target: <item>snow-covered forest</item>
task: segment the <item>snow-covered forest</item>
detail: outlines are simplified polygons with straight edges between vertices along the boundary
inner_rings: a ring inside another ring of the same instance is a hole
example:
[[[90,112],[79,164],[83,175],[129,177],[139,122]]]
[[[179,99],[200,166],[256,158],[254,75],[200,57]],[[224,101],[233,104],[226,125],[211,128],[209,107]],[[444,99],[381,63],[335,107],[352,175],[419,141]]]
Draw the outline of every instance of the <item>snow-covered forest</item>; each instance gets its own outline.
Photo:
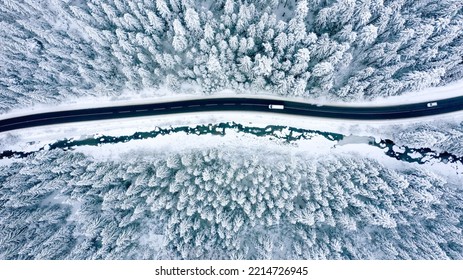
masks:
[[[216,1],[170,0],[93,0],[89,1],[71,0],[0,0],[0,111],[4,112],[11,108],[41,103],[56,103],[72,97],[118,95],[124,90],[138,91],[144,89],[153,89],[166,85],[177,92],[186,86],[194,86],[204,94],[212,94],[223,89],[231,89],[237,92],[273,94],[314,98],[321,97],[339,100],[357,100],[394,95],[431,86],[440,85],[463,78],[463,12],[461,0],[283,0],[258,1],[220,0]]]
[[[463,156],[463,123],[459,117],[429,121],[384,124],[330,123],[312,119],[285,119],[293,128],[332,133],[327,141],[335,141],[334,134],[347,139],[341,144],[320,142],[321,137],[300,138],[296,144],[286,140],[293,135],[286,123],[269,138],[245,137],[237,132],[222,142],[211,141],[211,137],[225,137],[224,133],[211,133],[208,138],[200,133],[176,134],[184,126],[212,127],[216,118],[225,118],[256,132],[260,124],[266,123],[261,130],[270,134],[273,118],[214,116],[205,120],[183,115],[110,122],[76,124],[8,132],[1,136],[0,152],[25,152],[23,158],[0,159],[0,259],[463,259],[463,195],[461,165],[450,166],[440,161],[423,163],[399,162],[379,151],[376,155],[366,143],[351,150],[342,147],[376,139],[389,139],[397,144]],[[118,96],[145,97],[146,93],[162,92],[213,95],[222,92],[275,95],[325,101],[368,101],[375,98],[398,95],[463,79],[463,0],[169,0],[0,0],[0,115],[21,107],[25,110],[40,104],[63,104],[70,100],[113,100]],[[52,136],[63,142],[92,140],[95,146],[76,145],[49,149]],[[164,134],[172,138],[142,138],[160,127],[169,127]],[[105,136],[123,139],[117,145],[105,140]]]
[[[123,157],[119,160],[97,160],[81,153],[57,150],[39,153],[29,158],[0,167],[0,259],[242,259],[431,259],[463,259],[462,219],[463,211],[463,190],[452,181],[418,166],[403,170],[385,166],[373,160],[352,155],[312,156],[306,153],[291,156],[281,152],[270,155],[263,152],[211,148],[171,153],[153,152],[138,156]]]

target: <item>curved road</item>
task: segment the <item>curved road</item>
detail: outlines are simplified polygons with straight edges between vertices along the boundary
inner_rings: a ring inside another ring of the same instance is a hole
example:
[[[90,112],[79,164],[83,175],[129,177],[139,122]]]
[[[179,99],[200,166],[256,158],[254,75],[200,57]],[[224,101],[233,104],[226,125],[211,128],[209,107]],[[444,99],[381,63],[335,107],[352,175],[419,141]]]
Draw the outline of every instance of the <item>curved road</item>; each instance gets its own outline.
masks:
[[[376,107],[352,107],[320,106],[303,103],[273,99],[243,98],[219,98],[197,99],[150,104],[130,105],[61,111],[34,114],[0,120],[0,132],[32,127],[73,122],[89,121],[132,117],[212,111],[245,111],[278,113],[299,116],[307,116],[342,119],[369,120],[380,120],[397,119],[417,117],[435,115],[463,110],[463,96],[437,101],[437,106],[427,108],[427,102],[421,103],[392,106]],[[270,109],[269,104],[284,105],[284,109]]]

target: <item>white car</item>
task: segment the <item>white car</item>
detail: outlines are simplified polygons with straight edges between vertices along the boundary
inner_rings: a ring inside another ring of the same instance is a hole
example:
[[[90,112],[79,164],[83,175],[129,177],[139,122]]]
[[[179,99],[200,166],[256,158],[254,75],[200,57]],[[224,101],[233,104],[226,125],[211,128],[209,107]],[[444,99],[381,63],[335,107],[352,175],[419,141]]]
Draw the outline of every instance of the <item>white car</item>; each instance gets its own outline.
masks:
[[[282,105],[270,104],[269,107],[269,109],[273,109],[282,110],[284,109],[284,105]]]
[[[428,105],[427,106],[428,108],[437,106],[438,105],[437,102],[430,102],[426,104]]]

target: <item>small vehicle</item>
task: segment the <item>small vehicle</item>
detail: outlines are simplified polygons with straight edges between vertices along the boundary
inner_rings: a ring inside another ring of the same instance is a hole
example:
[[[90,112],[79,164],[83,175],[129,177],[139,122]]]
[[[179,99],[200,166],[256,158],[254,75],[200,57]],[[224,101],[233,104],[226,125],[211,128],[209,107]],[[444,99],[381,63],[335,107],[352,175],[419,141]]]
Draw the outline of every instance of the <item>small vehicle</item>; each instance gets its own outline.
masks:
[[[428,102],[426,106],[429,108],[437,106],[437,102],[429,102],[429,104]]]
[[[270,104],[269,107],[269,109],[273,109],[282,110],[284,109],[284,105],[282,105]]]

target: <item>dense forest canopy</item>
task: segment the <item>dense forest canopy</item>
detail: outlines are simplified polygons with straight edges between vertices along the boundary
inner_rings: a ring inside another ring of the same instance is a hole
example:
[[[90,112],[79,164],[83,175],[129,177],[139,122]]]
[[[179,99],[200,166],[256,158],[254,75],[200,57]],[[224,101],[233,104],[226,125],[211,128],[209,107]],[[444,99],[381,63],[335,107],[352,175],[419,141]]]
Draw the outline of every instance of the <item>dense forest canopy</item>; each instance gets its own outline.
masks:
[[[31,104],[60,102],[69,97],[118,95],[124,90],[155,89],[164,84],[177,91],[185,85],[197,85],[203,94],[212,94],[223,89],[233,89],[239,92],[252,93],[259,92],[289,96],[354,100],[393,95],[447,83],[463,77],[463,0],[288,0],[254,1],[224,0],[212,1],[174,0],[93,0],[89,1],[69,0],[26,0],[20,1],[0,0],[0,111]]]
[[[237,259],[459,259],[463,258],[463,202],[462,189],[452,181],[418,166],[405,170],[397,170],[355,155],[315,156],[303,153],[292,156],[281,152],[271,154],[250,150],[204,148],[190,151],[164,153],[160,152],[145,152],[143,157],[134,153],[119,160],[98,160],[77,152],[55,150],[36,154],[27,159],[0,167],[0,259]]]

